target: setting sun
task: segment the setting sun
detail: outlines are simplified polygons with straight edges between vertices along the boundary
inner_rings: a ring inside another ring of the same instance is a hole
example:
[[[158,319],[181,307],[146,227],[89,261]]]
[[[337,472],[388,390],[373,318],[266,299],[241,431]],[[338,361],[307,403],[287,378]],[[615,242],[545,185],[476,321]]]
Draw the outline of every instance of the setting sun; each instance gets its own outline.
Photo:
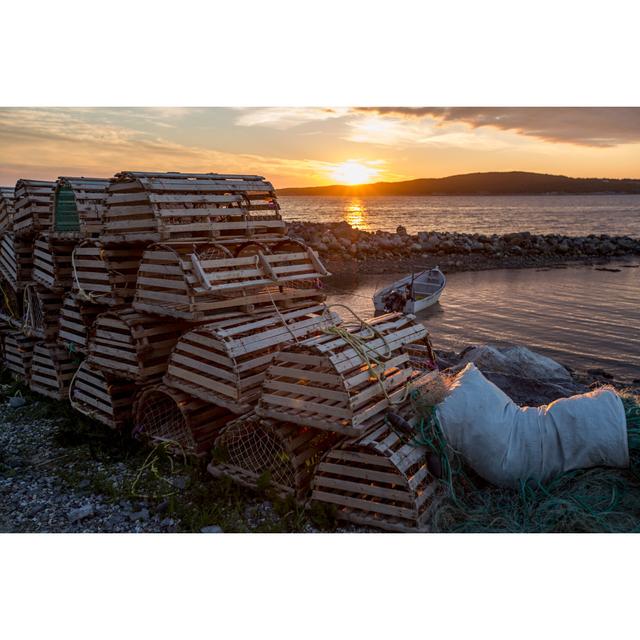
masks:
[[[335,166],[334,170],[331,173],[331,178],[337,181],[341,184],[354,185],[368,183],[378,176],[379,170],[356,161],[350,160]]]

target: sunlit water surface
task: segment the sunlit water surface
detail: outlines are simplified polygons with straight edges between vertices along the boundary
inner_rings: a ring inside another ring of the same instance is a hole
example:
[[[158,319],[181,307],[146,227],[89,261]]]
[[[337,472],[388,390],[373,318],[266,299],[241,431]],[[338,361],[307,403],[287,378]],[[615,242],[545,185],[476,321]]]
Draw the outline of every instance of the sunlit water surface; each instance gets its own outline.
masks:
[[[477,196],[377,197],[356,198],[338,197],[301,197],[283,196],[279,198],[284,218],[318,222],[333,222],[345,220],[355,227],[369,231],[378,229],[393,231],[401,224],[411,233],[425,230],[452,231],[470,233],[506,233],[520,231],[574,235],[603,234],[640,236],[640,195],[618,195],[564,196],[542,195],[538,196]]]
[[[640,274],[639,259],[609,264],[609,268],[620,268],[619,272],[597,271],[594,267],[574,266],[563,269],[535,270],[498,270],[449,274],[447,285],[439,304],[418,315],[430,331],[436,349],[458,350],[472,343],[522,344],[577,369],[601,367],[624,379],[640,378]],[[377,288],[396,280],[397,276],[360,275],[354,274],[347,277],[333,278],[328,282],[329,302],[345,303],[364,317],[373,315],[372,295]],[[336,309],[345,320],[349,314],[341,309]]]

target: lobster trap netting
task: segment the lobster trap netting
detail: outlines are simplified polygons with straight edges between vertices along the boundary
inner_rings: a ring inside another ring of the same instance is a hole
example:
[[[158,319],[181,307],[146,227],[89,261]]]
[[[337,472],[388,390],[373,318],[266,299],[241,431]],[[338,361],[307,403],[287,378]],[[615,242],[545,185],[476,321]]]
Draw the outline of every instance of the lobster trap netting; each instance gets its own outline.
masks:
[[[243,485],[253,488],[272,487],[280,496],[293,496],[301,502],[308,496],[314,471],[323,453],[336,443],[340,437],[335,434],[321,431],[312,428],[260,419],[255,413],[238,418],[222,431],[214,446],[214,459],[207,469],[215,476],[226,476]]]
[[[160,390],[155,390],[143,394],[138,403],[136,414],[136,421],[135,432],[147,438],[155,443],[168,443],[183,451],[192,450],[196,447],[196,441],[178,401],[172,395]]]
[[[295,475],[292,464],[291,458],[281,438],[278,438],[271,428],[251,423],[242,422],[224,434],[218,446],[223,448],[226,461],[230,464],[258,476],[268,472],[274,484],[292,487],[295,482]]]

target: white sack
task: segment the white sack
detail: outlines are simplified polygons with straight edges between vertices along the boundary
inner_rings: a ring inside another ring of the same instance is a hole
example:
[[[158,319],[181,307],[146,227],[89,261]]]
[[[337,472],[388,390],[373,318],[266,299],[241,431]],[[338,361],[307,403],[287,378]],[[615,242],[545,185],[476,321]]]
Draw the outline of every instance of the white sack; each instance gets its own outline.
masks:
[[[471,363],[457,375],[449,395],[436,409],[439,421],[447,441],[481,477],[499,486],[517,487],[520,481],[532,479],[544,482],[567,471],[596,466],[627,467],[629,461],[626,422],[622,401],[613,390],[601,389],[585,394],[562,399],[541,407],[519,407],[508,396],[492,383]]]

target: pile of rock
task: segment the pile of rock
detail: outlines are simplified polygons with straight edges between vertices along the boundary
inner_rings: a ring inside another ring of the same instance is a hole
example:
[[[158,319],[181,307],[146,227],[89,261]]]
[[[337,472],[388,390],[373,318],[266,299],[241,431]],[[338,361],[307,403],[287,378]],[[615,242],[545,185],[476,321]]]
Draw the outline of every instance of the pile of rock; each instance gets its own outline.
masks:
[[[292,222],[290,226],[290,232],[306,241],[325,258],[351,258],[357,260],[444,256],[478,256],[493,259],[527,257],[542,259],[618,257],[640,253],[640,240],[627,236],[611,236],[604,234],[575,237],[556,234],[539,235],[528,232],[489,235],[477,233],[470,234],[449,232],[426,231],[411,235],[400,225],[394,233],[379,230],[372,232],[355,229],[345,222],[333,223]]]

